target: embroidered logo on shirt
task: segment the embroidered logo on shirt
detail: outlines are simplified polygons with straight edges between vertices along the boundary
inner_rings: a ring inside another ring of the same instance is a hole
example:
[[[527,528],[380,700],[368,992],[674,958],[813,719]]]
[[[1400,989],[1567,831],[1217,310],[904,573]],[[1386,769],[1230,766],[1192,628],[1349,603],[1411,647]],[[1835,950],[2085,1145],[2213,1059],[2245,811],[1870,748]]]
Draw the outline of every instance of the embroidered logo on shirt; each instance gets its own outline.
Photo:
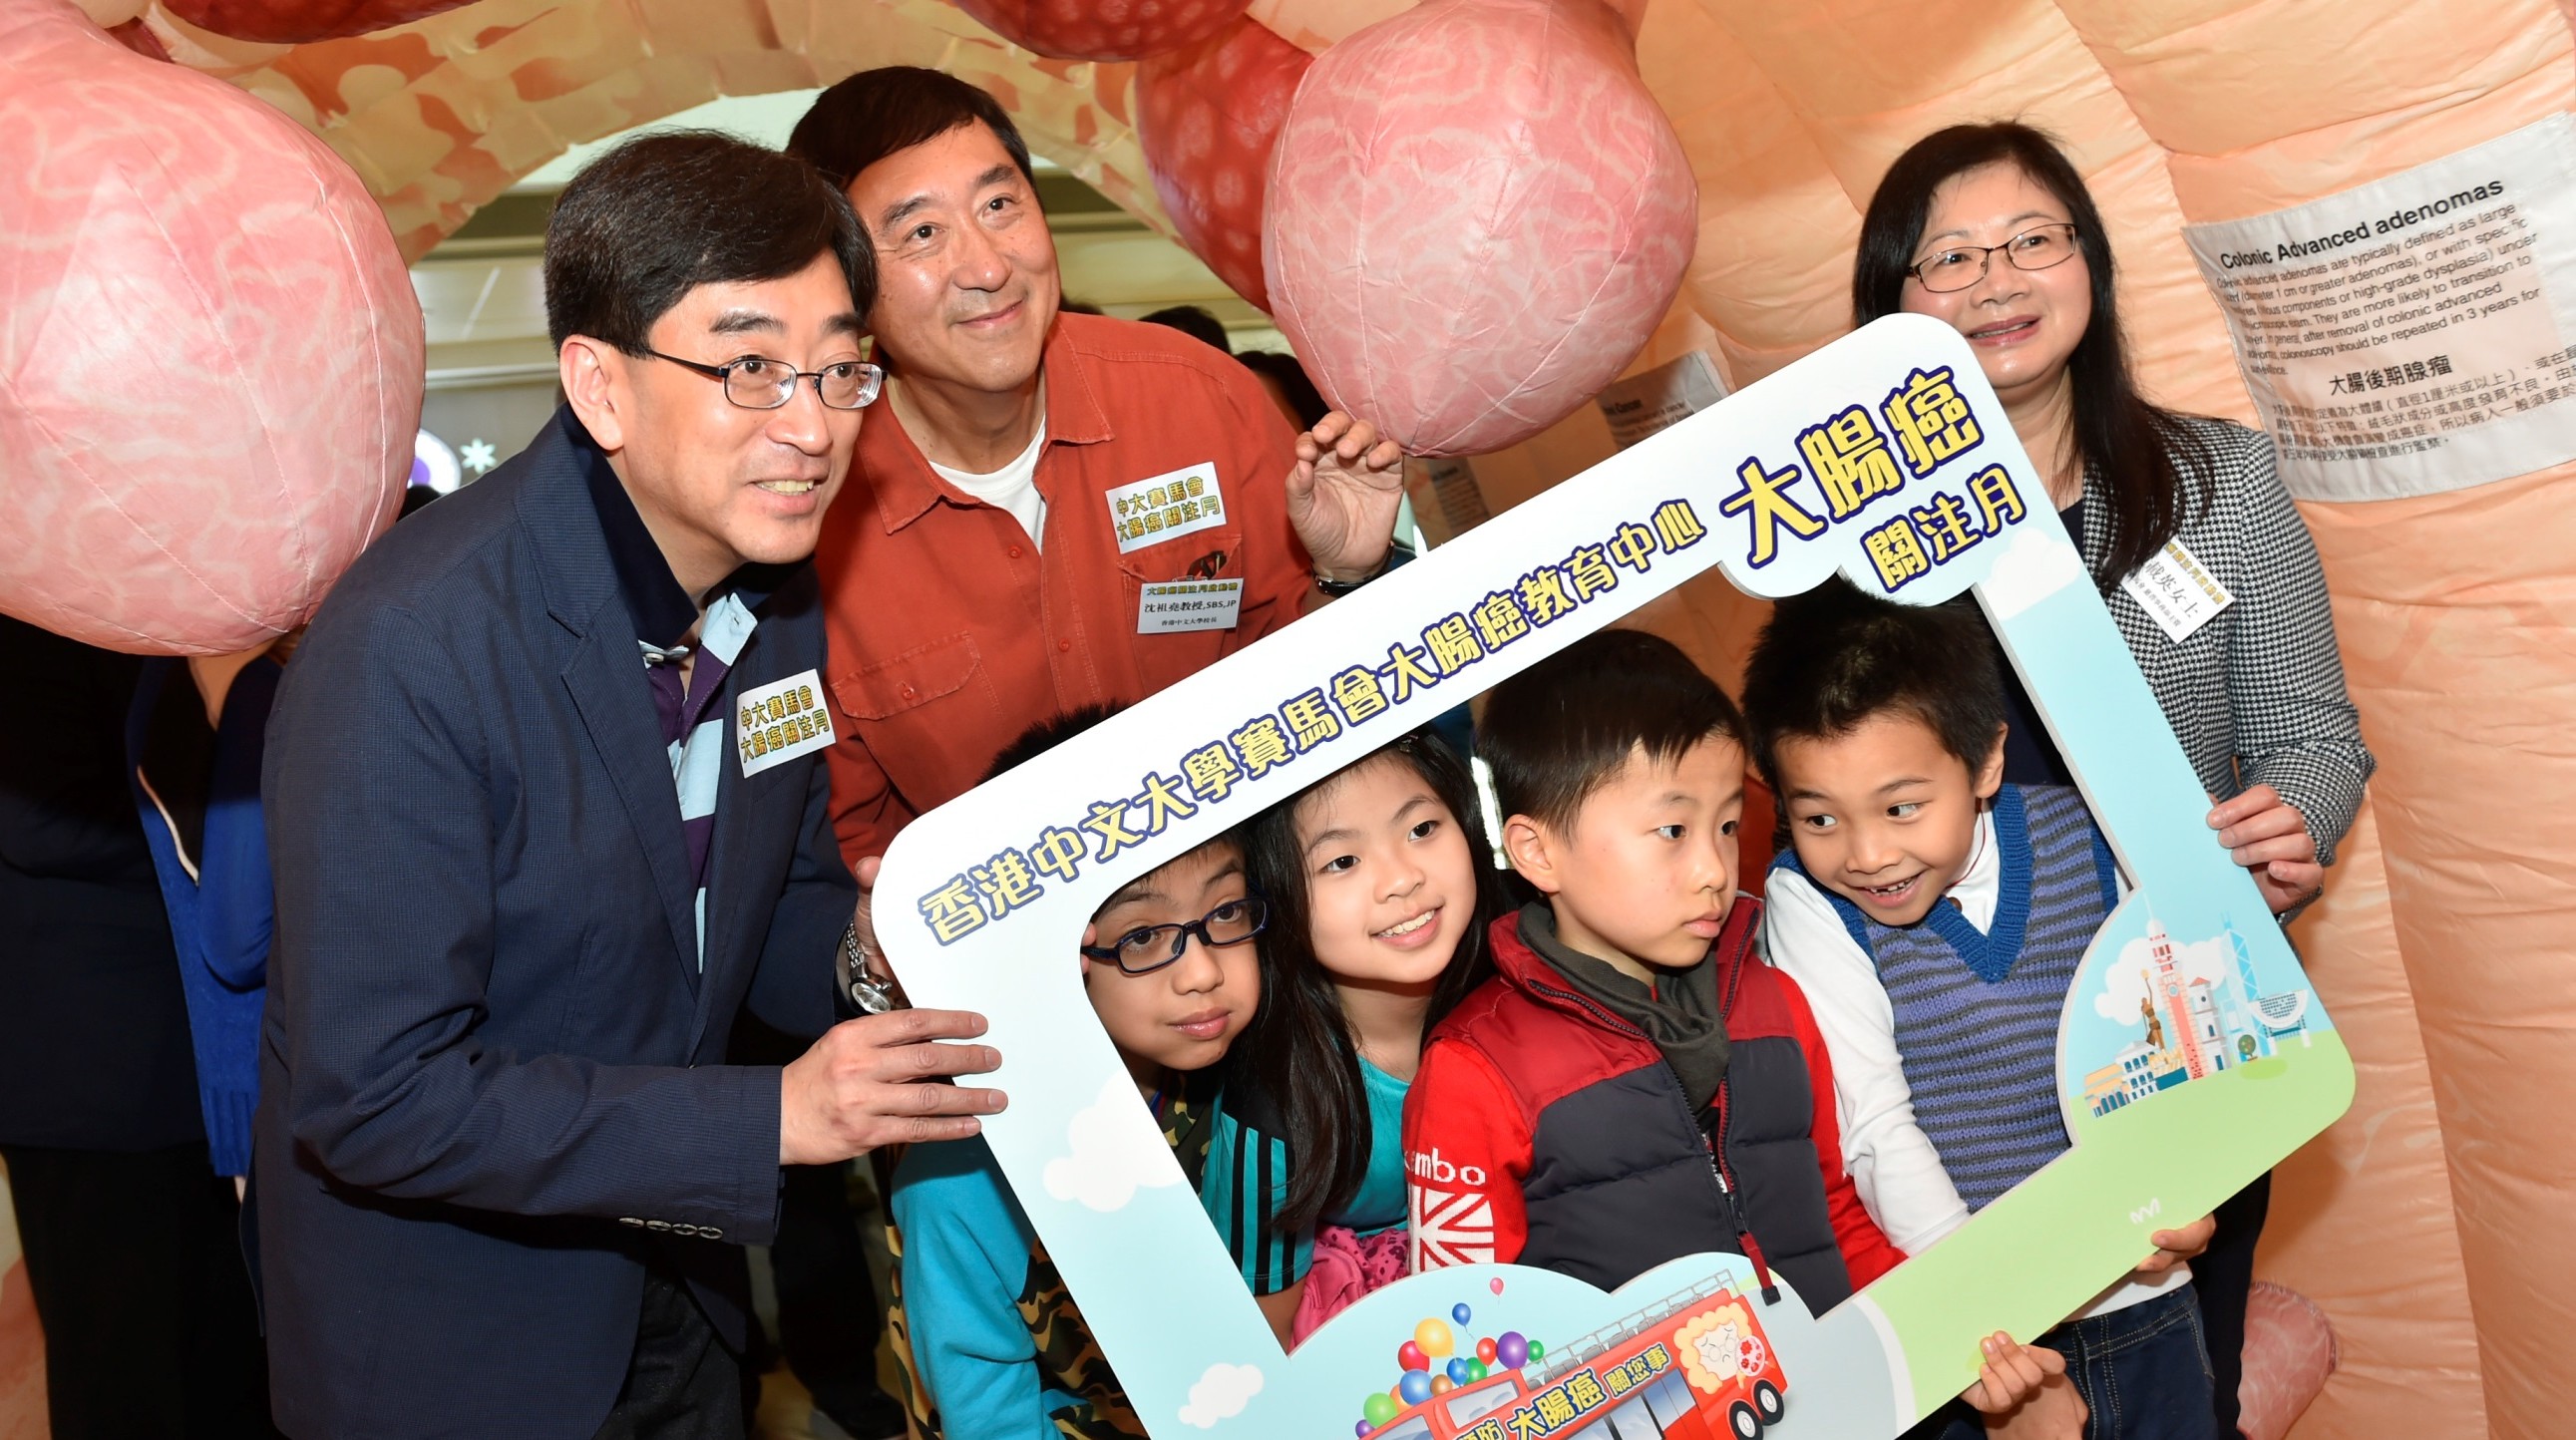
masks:
[[[1225,523],[1224,506],[1215,462],[1208,461],[1108,490],[1105,497],[1121,554]]]
[[[1419,1179],[1409,1187],[1410,1242],[1413,1249],[1412,1266],[1416,1271],[1447,1266],[1490,1263],[1495,1259],[1494,1225],[1490,1201],[1476,1191],[1452,1191],[1420,1183]]]
[[[827,707],[821,701],[822,683],[816,670],[812,670],[742,693],[737,702],[735,738],[745,778],[796,757],[821,750],[836,738]]]

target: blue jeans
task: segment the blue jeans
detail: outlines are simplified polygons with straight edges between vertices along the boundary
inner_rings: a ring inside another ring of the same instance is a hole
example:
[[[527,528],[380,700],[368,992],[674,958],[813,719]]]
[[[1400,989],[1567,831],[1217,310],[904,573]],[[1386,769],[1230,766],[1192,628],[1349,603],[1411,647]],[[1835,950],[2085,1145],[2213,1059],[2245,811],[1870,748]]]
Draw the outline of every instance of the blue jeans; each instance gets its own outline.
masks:
[[[2106,1315],[2069,1322],[2042,1335],[2034,1343],[2064,1354],[2070,1376],[2090,1411],[2085,1440],[2219,1440],[2213,1409],[2213,1383],[2196,1299],[2190,1285],[2182,1285],[2153,1299]],[[1984,1430],[1976,1411],[1954,1400],[1908,1431],[1904,1440],[1981,1440]]]

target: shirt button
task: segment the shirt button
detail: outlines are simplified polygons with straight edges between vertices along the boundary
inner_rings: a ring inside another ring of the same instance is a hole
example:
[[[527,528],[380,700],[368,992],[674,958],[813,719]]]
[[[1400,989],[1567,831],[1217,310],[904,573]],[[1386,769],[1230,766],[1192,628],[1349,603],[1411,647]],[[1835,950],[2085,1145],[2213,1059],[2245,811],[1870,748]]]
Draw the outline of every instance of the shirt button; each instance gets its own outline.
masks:
[[[1072,647],[1069,638],[1058,642],[1058,649],[1060,653],[1068,653]]]
[[[908,701],[917,698],[917,688],[908,684],[902,688],[901,697]]]
[[[1016,544],[1008,547],[1007,557],[1015,560],[1021,558],[1024,552],[1022,547]]]

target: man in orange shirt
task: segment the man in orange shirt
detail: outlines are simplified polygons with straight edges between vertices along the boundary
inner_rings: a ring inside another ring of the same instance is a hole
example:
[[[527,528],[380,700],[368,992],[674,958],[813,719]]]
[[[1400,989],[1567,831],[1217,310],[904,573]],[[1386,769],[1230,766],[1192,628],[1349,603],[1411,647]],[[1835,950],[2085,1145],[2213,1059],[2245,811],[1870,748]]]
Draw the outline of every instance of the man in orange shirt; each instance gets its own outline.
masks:
[[[828,613],[828,685],[846,737],[830,752],[834,828],[864,888],[892,837],[911,818],[973,787],[997,751],[1033,723],[1081,705],[1134,702],[1191,674],[1373,575],[1385,564],[1400,492],[1399,451],[1341,414],[1295,435],[1246,367],[1173,329],[1062,313],[1056,257],[1023,141],[990,94],[937,71],[895,66],[854,75],[824,93],[796,128],[789,147],[845,187],[875,248],[882,286],[869,318],[888,400],[861,434],[851,493],[828,513],[817,559]],[[1183,582],[1219,582],[1178,597],[1153,587]]]

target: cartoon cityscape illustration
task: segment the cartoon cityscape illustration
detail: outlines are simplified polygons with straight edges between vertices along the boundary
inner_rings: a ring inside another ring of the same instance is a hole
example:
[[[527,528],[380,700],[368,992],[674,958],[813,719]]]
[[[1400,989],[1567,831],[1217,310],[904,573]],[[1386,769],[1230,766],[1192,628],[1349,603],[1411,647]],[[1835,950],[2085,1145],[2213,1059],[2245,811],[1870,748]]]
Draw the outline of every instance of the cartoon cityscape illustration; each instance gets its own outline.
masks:
[[[1458,1355],[1436,1376],[1420,1346],[1426,1336],[1442,1354],[1454,1343],[1451,1332],[1437,1318],[1423,1322],[1398,1357],[1406,1372],[1394,1389],[1371,1396],[1354,1431],[1359,1440],[1570,1440],[1579,1431],[1589,1440],[1757,1440],[1786,1416],[1789,1381],[1735,1275],[1723,1271],[1552,1350],[1514,1333],[1475,1343],[1476,1360]],[[1452,1314],[1464,1325],[1470,1312],[1463,1303]]]
[[[2144,1035],[2085,1077],[2084,1094],[2090,1113],[2099,1117],[2167,1089],[2274,1055],[2283,1036],[2296,1035],[2302,1047],[2311,1044],[2305,1025],[2309,991],[2261,995],[2248,943],[2229,921],[2222,930],[2233,961],[2229,974],[2219,982],[2189,977],[2180,970],[2174,945],[2159,921],[2150,916],[2147,933],[2151,965],[2142,973],[2146,994],[2138,1009]]]

